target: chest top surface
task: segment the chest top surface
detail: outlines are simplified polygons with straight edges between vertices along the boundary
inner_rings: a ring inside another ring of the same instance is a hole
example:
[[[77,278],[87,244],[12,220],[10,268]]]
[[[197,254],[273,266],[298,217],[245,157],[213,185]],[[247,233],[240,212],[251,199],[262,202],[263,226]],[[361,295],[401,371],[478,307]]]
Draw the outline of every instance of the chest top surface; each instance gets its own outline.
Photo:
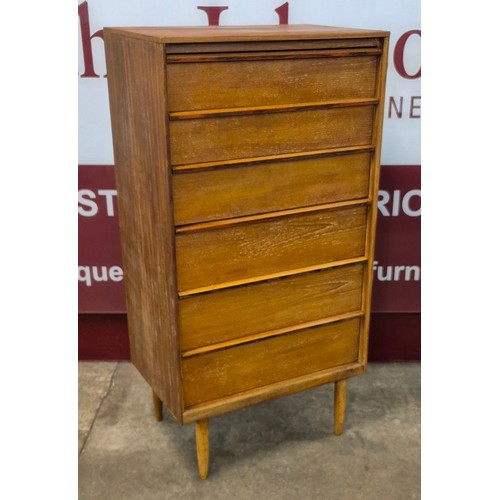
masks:
[[[244,26],[214,26],[192,27],[135,27],[105,28],[108,32],[118,35],[148,40],[160,43],[196,43],[246,41],[258,40],[265,41],[288,40],[313,40],[347,38],[382,37],[388,37],[390,32],[378,30],[360,29],[303,24],[295,25],[266,25]]]

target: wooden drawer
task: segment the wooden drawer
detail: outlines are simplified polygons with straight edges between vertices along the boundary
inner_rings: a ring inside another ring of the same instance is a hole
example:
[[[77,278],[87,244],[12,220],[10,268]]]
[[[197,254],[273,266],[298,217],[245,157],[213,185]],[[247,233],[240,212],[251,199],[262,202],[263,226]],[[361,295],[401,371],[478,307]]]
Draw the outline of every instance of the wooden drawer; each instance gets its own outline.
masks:
[[[302,213],[213,228],[213,229],[176,234],[176,245],[178,288],[182,291],[271,274],[344,259],[364,256],[366,231],[367,207],[362,205]]]
[[[219,114],[215,116],[208,114],[198,117],[171,118],[170,125],[171,163],[177,165],[247,158],[285,153],[311,151],[346,146],[370,145],[372,136],[373,105],[357,105],[359,106],[313,108],[288,110],[284,112],[257,112],[250,114]]]
[[[369,177],[371,153],[360,153],[286,160],[246,165],[242,164],[212,169],[196,169],[176,172],[173,177],[174,222],[179,225],[247,215],[367,197],[369,188]]]
[[[183,359],[182,367],[184,386],[184,402],[187,407],[254,388],[357,361],[360,327],[361,320],[357,318],[275,337]]]
[[[221,290],[184,298],[179,301],[179,324],[181,348],[183,351],[286,327],[361,309],[362,284],[364,264],[354,264],[275,279],[256,284]]]
[[[373,97],[375,93],[377,55],[337,57],[338,51],[319,50],[314,51],[236,54],[200,55],[194,56],[186,55],[169,58],[185,62],[173,62],[167,65],[167,90],[169,97],[169,107],[172,111],[195,110],[325,101],[341,98],[354,98]]]

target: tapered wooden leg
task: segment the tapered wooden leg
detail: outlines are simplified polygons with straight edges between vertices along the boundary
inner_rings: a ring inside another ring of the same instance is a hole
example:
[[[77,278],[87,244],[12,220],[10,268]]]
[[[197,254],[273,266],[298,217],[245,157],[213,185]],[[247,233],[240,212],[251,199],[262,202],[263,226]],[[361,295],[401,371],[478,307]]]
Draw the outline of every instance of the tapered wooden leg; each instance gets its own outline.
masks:
[[[346,400],[346,396],[347,380],[340,380],[335,383],[334,408],[334,432],[337,436],[342,434],[344,420]]]
[[[197,454],[199,475],[201,479],[206,479],[208,473],[209,455],[209,444],[208,423],[208,419],[202,419],[196,422],[196,438]]]
[[[152,391],[153,400],[154,406],[155,417],[158,422],[162,421],[163,419],[163,406],[162,402],[159,397],[158,397],[154,391]]]

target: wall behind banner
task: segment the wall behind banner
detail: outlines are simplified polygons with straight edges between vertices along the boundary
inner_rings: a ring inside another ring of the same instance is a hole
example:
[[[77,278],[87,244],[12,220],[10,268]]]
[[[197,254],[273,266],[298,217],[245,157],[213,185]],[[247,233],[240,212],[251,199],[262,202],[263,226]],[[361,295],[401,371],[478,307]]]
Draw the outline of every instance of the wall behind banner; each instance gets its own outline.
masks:
[[[420,1],[402,0],[291,0],[287,2],[276,0],[87,0],[78,2],[79,42],[79,265],[80,359],[127,359],[128,351],[123,285],[116,205],[111,132],[102,28],[106,26],[146,26],[161,25],[180,26],[287,24],[314,24],[387,30],[391,32],[382,151],[382,173],[378,204],[379,216],[374,274],[373,310],[370,359],[419,359],[420,353],[420,112],[421,106],[420,83]]]

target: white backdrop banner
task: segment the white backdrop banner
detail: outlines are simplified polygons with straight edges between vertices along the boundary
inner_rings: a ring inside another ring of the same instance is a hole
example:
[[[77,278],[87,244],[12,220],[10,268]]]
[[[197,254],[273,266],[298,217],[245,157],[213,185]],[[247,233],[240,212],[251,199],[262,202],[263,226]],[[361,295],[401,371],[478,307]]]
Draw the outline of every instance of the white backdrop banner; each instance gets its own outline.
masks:
[[[78,3],[79,35],[79,165],[110,165],[114,164],[113,155],[102,27],[109,26],[202,26],[210,25],[316,24],[343,27],[380,29],[391,31],[388,75],[387,80],[382,159],[382,165],[420,165],[420,117],[421,111],[420,70],[420,0],[294,0],[187,0],[86,0]]]

